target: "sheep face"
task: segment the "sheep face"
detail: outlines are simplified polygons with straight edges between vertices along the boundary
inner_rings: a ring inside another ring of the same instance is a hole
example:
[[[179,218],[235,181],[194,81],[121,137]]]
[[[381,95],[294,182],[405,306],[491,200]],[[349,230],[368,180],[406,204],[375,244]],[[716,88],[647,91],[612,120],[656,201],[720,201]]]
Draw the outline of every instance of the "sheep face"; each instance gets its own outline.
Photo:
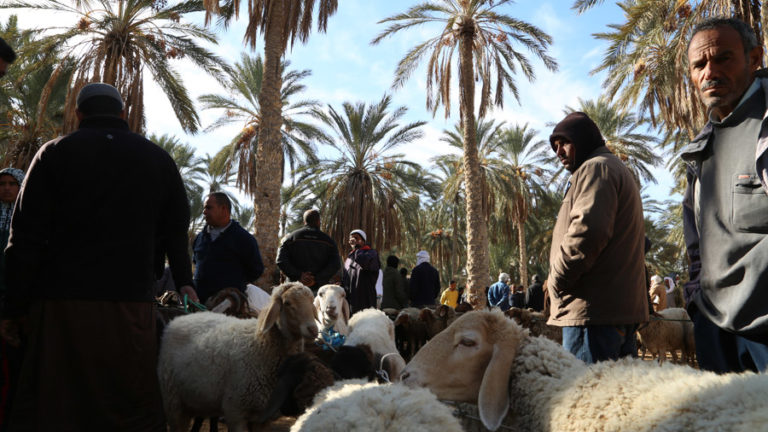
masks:
[[[523,330],[499,311],[473,311],[463,315],[424,346],[406,367],[400,378],[405,384],[416,387],[427,387],[439,398],[478,404],[479,413],[484,424],[493,431],[500,424],[509,407],[508,385],[513,361],[518,348],[524,336]],[[446,370],[455,372],[446,375]]]
[[[350,309],[346,297],[345,291],[341,286],[329,284],[320,288],[314,300],[314,306],[319,317],[319,324],[324,328],[329,328],[333,326],[335,330],[344,335],[348,335],[348,324],[350,316]]]
[[[282,284],[273,290],[271,301],[266,310],[260,317],[264,316],[260,328],[262,333],[268,332],[275,323],[281,333],[290,340],[299,340],[305,338],[313,338],[317,335],[316,313],[313,303],[313,296],[311,290],[300,283],[295,282]]]

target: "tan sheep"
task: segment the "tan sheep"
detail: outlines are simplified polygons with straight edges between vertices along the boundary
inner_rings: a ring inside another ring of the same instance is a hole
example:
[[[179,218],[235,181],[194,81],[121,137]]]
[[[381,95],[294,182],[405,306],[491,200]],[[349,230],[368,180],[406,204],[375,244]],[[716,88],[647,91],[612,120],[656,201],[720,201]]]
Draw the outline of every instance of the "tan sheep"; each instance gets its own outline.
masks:
[[[273,289],[270,303],[257,319],[240,319],[217,313],[205,312],[192,314],[174,319],[165,330],[160,351],[158,372],[166,415],[171,432],[188,431],[191,417],[225,416],[230,431],[246,431],[249,425],[260,417],[277,382],[277,370],[282,361],[290,355],[303,351],[304,338],[314,338],[317,332],[312,292],[300,283],[286,283]]]
[[[683,360],[690,361],[691,356],[696,353],[693,345],[693,326],[686,311],[681,308],[672,308],[659,311],[660,319],[652,316],[647,324],[643,324],[639,327],[637,332],[641,343],[654,357],[658,356],[659,365],[663,363],[666,357],[666,353],[670,352],[674,363],[678,362],[677,349],[682,352]]]
[[[535,337],[498,311],[476,311],[465,314],[424,346],[404,370],[401,381],[406,385],[429,388],[439,399],[477,403],[482,422],[488,429],[497,430],[502,423],[511,430],[528,431],[596,431],[670,432],[699,430],[739,432],[768,431],[768,374],[745,373],[720,375],[683,366],[667,364],[660,367],[648,362],[629,358],[586,365],[553,341],[542,337]]]

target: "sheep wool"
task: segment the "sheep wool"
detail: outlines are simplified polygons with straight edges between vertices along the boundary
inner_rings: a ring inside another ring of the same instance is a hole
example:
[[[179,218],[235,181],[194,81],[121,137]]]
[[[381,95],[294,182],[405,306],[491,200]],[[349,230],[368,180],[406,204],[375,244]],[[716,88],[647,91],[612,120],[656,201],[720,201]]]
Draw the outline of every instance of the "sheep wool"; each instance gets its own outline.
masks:
[[[450,408],[439,402],[435,396],[426,389],[412,389],[399,384],[380,385],[359,380],[347,380],[336,384],[318,395],[313,406],[297,420],[290,432],[338,431],[343,432],[462,432],[459,422],[453,415]]]
[[[587,365],[549,339],[531,336],[529,332],[497,312],[476,311],[465,314],[429,342],[408,365],[402,375],[404,384],[416,387],[427,387],[440,398],[469,402],[476,400],[483,425],[494,431],[503,424],[513,430],[552,432],[618,432],[623,431],[644,432],[705,431],[739,432],[768,431],[768,373],[717,374],[668,363],[661,365],[630,358]],[[448,377],[440,371],[447,369],[456,371]],[[481,382],[476,388],[466,383]],[[434,369],[439,362],[441,369]]]

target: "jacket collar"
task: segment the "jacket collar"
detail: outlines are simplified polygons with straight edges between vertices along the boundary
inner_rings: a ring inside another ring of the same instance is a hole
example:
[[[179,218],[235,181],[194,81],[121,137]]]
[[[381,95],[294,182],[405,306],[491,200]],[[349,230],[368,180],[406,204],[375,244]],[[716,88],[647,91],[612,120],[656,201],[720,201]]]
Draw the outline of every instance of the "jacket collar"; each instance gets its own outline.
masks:
[[[79,129],[89,128],[90,129],[115,129],[130,130],[130,129],[126,121],[118,117],[110,116],[89,116],[82,120],[79,125]]]

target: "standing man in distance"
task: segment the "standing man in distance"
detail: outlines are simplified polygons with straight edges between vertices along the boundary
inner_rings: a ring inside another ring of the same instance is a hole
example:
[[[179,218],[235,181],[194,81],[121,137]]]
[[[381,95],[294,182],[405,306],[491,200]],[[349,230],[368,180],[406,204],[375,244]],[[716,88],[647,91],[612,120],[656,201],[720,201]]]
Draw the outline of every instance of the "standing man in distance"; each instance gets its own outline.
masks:
[[[503,311],[509,310],[510,305],[509,299],[510,295],[510,288],[508,284],[510,277],[507,273],[503,272],[499,274],[498,281],[489,287],[487,297],[489,307],[498,307]]]
[[[543,309],[544,298],[541,278],[537,275],[532,275],[532,284],[528,288],[528,298],[526,303],[526,307],[538,312],[542,311]]]
[[[244,292],[248,283],[252,283],[262,275],[264,268],[256,238],[242,228],[238,222],[231,219],[231,201],[224,192],[212,192],[205,200],[203,213],[206,224],[196,237],[193,246],[195,267],[194,280],[199,300],[204,303],[219,291],[225,288],[236,288]]]
[[[353,248],[345,261],[343,270],[342,285],[345,289],[352,314],[364,309],[376,307],[377,297],[375,285],[379,276],[380,265],[378,252],[366,244],[367,238],[366,233],[360,229],[354,229],[350,234],[348,243]]]
[[[305,226],[291,233],[283,239],[278,251],[277,260],[277,265],[290,281],[298,281],[311,289],[315,295],[319,288],[328,283],[341,267],[341,261],[336,242],[320,230],[320,214],[317,209],[306,210],[303,216]]]
[[[409,286],[411,306],[418,308],[435,305],[440,293],[440,278],[439,273],[430,263],[429,253],[424,250],[417,252],[416,258],[417,258],[416,266],[412,269]]]
[[[647,292],[645,282],[644,237],[644,222],[641,198],[637,184],[630,170],[607,148],[596,124],[585,113],[575,112],[566,116],[555,128],[550,137],[551,146],[565,168],[572,173],[553,231],[548,282],[551,308],[548,324],[563,327],[563,346],[577,357],[588,363],[637,355],[634,333],[639,323],[648,321]]]
[[[684,199],[684,228],[689,264],[690,281],[684,291],[689,314],[694,322],[697,359],[701,368],[717,372],[766,371],[768,364],[768,131],[765,118],[768,114],[768,79],[754,77],[754,73],[761,65],[763,50],[749,25],[734,18],[712,18],[699,24],[693,31],[688,50],[690,77],[708,111],[708,122],[700,133],[683,151],[682,158],[686,163],[688,185]]]
[[[189,206],[182,180],[173,159],[160,147],[131,131],[124,119],[124,104],[116,87],[94,82],[81,88],[76,101],[79,130],[44,144],[33,159],[14,211],[6,254],[8,291],[2,319],[16,322],[26,319],[28,342],[8,430],[84,430],[165,431],[165,425],[157,374],[156,306],[152,291],[166,256],[178,285],[191,290],[191,269],[188,251]]]

